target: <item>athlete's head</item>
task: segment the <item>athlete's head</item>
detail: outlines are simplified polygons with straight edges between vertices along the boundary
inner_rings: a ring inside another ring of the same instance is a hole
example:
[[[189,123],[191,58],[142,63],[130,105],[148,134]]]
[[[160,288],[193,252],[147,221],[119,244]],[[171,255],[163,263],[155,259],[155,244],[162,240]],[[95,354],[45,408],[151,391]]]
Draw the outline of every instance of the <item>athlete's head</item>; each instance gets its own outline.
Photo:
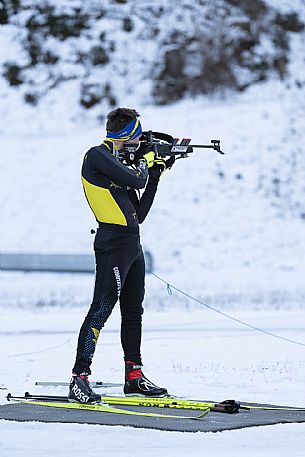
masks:
[[[107,139],[116,141],[121,142],[128,142],[136,138],[140,137],[142,133],[142,129],[141,124],[138,118],[140,115],[136,110],[127,108],[118,108],[108,113],[107,118],[106,128],[107,132]]]

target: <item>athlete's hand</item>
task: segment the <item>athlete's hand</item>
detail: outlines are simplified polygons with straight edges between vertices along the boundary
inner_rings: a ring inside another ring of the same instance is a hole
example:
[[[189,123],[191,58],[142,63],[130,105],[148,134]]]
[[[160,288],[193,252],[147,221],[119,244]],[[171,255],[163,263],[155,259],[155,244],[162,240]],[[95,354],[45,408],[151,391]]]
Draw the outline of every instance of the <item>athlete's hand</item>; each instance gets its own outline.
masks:
[[[149,169],[149,176],[155,178],[159,180],[162,174],[165,171],[166,167],[166,163],[164,159],[156,157],[154,160],[153,166]]]
[[[155,160],[155,155],[154,151],[149,151],[143,155],[143,160],[144,158],[146,162],[149,169],[154,166]]]

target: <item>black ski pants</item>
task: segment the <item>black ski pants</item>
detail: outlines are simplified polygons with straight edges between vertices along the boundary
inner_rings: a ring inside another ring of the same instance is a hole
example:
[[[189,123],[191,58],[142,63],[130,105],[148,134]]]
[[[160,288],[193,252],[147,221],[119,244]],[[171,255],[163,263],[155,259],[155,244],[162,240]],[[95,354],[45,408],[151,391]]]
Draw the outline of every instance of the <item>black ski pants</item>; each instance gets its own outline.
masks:
[[[145,264],[140,239],[138,227],[124,227],[108,224],[100,224],[95,238],[94,247],[96,262],[96,275],[93,301],[80,330],[78,341],[77,354],[73,372],[77,374],[91,374],[90,367],[100,332],[110,315],[117,301],[119,300],[121,313],[121,340],[125,361],[130,360],[137,364],[142,365],[140,352],[143,308],[142,304],[144,297]]]

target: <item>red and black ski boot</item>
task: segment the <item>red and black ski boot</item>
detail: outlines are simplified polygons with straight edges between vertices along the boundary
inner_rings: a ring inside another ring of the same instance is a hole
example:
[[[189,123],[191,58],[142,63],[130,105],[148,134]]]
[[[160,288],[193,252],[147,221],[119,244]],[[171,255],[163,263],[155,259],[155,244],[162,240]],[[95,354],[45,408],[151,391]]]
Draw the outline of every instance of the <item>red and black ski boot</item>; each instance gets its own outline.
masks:
[[[125,362],[125,377],[124,394],[127,396],[138,396],[159,397],[168,395],[167,389],[157,386],[147,379],[144,375],[141,369],[141,365],[137,365],[130,361]]]

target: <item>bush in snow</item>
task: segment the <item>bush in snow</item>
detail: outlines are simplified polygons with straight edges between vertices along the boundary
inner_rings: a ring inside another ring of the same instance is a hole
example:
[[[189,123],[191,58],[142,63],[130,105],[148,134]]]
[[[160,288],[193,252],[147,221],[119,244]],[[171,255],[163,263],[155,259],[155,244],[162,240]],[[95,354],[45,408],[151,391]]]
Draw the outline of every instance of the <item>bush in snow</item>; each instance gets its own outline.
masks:
[[[165,104],[178,100],[186,95],[207,94],[227,88],[240,91],[252,84],[274,76],[285,78],[289,56],[289,32],[300,32],[305,27],[296,13],[281,14],[261,0],[179,0],[158,0],[154,2],[127,0],[82,2],[78,0],[61,1],[49,0],[7,0],[1,6],[0,15],[1,33],[10,35],[13,42],[21,46],[22,52],[14,52],[2,62],[2,75],[13,90],[17,88],[27,103],[36,105],[42,96],[66,83],[76,83],[75,101],[95,115],[111,106],[119,104],[130,94],[137,101]]]

